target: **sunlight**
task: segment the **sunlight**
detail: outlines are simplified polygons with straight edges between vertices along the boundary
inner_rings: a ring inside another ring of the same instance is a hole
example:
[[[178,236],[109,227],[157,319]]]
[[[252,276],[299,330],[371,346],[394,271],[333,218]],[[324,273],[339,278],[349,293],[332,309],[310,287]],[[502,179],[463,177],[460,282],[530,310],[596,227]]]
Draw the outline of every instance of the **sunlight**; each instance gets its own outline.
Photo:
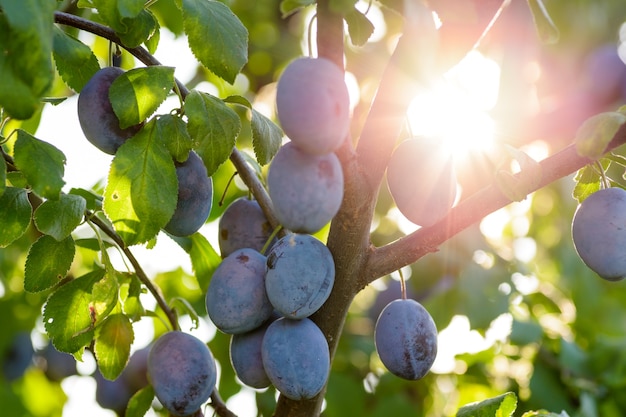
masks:
[[[455,158],[463,158],[474,152],[488,151],[495,146],[494,131],[494,121],[487,112],[496,105],[499,88],[500,68],[496,62],[484,56],[479,51],[472,51],[457,65],[450,70],[437,82],[417,96],[412,102],[407,112],[410,130],[414,136],[440,137],[444,145]]]

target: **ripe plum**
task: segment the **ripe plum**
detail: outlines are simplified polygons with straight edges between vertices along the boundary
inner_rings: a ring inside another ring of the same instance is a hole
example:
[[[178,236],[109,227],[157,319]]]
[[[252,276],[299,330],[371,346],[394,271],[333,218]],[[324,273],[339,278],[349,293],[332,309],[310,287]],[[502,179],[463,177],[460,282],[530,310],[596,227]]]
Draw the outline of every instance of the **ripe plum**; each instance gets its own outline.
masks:
[[[222,258],[226,257],[235,250],[243,248],[251,248],[260,252],[269,238],[272,232],[271,226],[257,201],[245,197],[241,197],[232,202],[225,210],[219,221],[219,228],[218,241]]]

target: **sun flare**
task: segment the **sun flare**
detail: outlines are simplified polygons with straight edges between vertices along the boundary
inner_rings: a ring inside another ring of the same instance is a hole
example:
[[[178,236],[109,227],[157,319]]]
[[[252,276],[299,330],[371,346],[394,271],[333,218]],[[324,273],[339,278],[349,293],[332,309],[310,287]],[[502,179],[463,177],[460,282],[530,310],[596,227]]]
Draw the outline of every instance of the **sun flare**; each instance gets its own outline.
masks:
[[[488,111],[495,106],[499,89],[500,69],[498,64],[477,51],[472,51],[457,65],[450,70],[438,81],[432,84],[415,97],[408,110],[408,120],[411,133],[416,136],[437,137],[455,158],[463,158],[474,152],[489,151],[495,144],[495,124]]]

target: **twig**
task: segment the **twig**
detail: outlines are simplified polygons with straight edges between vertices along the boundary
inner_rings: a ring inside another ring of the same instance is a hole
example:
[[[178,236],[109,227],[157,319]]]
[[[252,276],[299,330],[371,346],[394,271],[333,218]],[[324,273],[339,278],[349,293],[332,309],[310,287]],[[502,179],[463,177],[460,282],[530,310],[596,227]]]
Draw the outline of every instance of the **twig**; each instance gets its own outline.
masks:
[[[219,393],[216,388],[212,393],[210,399],[211,397],[211,405],[214,409],[217,414],[222,417],[237,417],[237,415],[227,408]]]

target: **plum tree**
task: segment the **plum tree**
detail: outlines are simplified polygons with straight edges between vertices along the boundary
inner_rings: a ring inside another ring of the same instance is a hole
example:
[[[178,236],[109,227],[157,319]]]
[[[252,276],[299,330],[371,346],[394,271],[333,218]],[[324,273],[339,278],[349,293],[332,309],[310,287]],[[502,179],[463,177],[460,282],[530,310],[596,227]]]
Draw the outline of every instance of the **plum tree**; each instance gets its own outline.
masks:
[[[400,143],[394,151],[387,169],[387,183],[391,194],[400,212],[413,223],[422,226],[430,226],[446,215],[455,201],[457,185],[451,156],[435,142],[420,138],[411,138]]]
[[[215,388],[216,378],[216,366],[212,354],[207,345],[194,336],[180,331],[170,331],[160,336],[154,343],[150,349],[147,368],[148,378],[154,389],[155,394],[163,406],[171,413],[177,416],[185,416],[196,412],[206,402]]]
[[[314,154],[326,154],[335,150],[347,136],[349,128],[350,107],[348,91],[344,79],[343,71],[328,59],[301,57],[289,63],[278,80],[276,96],[276,102],[278,118],[285,133],[298,147],[306,152]]]
[[[343,175],[340,163],[335,154],[313,155],[302,151],[292,142],[288,142],[280,148],[270,165],[267,180],[269,195],[273,204],[276,216],[284,227],[295,232],[310,233],[317,232],[333,218],[339,210],[343,195]]]
[[[410,299],[399,299],[391,302],[382,311],[376,323],[375,330],[375,336],[376,348],[381,360],[390,372],[404,379],[415,380],[423,378],[433,365],[437,352],[437,331],[435,323],[426,309],[417,301]]]
[[[243,383],[251,387],[259,389],[267,387],[271,384],[263,365],[262,356],[262,343],[267,327],[274,321],[270,319],[263,325],[255,329],[245,333],[237,334],[232,335],[229,347],[229,351],[231,363],[236,374]]]
[[[309,399],[318,394],[324,386],[328,377],[330,365],[328,345],[323,334],[314,322],[307,318],[299,320],[288,319],[283,317],[271,323],[267,329],[262,342],[262,358],[264,367],[271,382],[280,392],[289,398],[296,400]]]
[[[209,317],[219,330],[231,334],[243,333],[257,328],[271,316],[273,309],[266,293],[265,284],[266,258],[254,249],[244,248],[235,251],[223,260],[215,271],[213,275],[206,294],[206,306]]]
[[[326,246],[314,236],[305,234],[288,234],[277,242],[268,254],[267,259],[267,271],[265,279],[265,286],[269,300],[272,306],[285,317],[299,319],[309,316],[317,311],[328,298],[332,290],[335,277],[335,268],[332,255]]]
[[[270,224],[257,201],[244,197],[240,197],[231,203],[226,209],[220,218],[218,228],[219,226],[218,242],[220,249],[221,256],[225,258],[237,249],[246,248],[254,249],[260,252],[263,248],[272,233],[272,228]]]
[[[623,254],[623,247],[626,242],[626,192],[623,188],[613,187],[599,190],[588,197],[578,206],[572,221],[572,237],[576,251],[585,264],[602,278],[611,281],[618,281],[626,278],[626,258]]]
[[[85,137],[96,147],[106,153],[113,155],[122,144],[129,138],[135,135],[142,126],[142,124],[131,126],[124,129],[120,128],[120,122],[113,110],[109,96],[109,89],[114,80],[125,72],[120,67],[103,67],[93,75],[80,92],[77,105],[78,118]]]
[[[195,152],[191,151],[187,159],[181,163],[176,163],[176,173],[178,181],[178,198],[175,211],[171,218],[164,228],[165,231],[176,236],[187,236],[196,232],[206,221],[209,215],[212,204],[213,191],[212,178],[208,176],[206,168],[202,160]]]

